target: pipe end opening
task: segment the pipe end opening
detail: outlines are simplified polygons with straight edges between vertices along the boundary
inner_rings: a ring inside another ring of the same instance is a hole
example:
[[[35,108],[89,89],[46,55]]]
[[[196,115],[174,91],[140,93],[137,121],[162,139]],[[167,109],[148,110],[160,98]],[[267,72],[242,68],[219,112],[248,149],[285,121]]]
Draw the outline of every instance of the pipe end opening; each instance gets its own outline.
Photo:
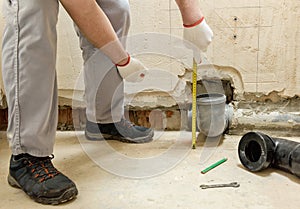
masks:
[[[274,148],[274,144],[271,139],[271,138],[266,135],[256,132],[249,132],[242,137],[239,143],[238,151],[240,160],[243,165],[244,166],[248,169],[253,172],[262,170],[270,166],[271,163],[273,158]]]

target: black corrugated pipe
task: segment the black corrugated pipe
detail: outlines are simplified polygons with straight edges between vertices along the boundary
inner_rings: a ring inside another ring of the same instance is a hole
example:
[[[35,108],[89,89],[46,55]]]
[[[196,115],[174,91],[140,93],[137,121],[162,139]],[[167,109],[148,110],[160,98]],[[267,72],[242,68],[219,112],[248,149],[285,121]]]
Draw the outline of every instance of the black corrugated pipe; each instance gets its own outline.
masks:
[[[242,137],[239,143],[238,148],[238,152],[241,163],[248,169],[254,172],[262,170],[269,167],[279,168],[280,169],[291,173],[300,178],[300,143],[280,138],[274,138],[262,133],[256,132],[249,132]]]

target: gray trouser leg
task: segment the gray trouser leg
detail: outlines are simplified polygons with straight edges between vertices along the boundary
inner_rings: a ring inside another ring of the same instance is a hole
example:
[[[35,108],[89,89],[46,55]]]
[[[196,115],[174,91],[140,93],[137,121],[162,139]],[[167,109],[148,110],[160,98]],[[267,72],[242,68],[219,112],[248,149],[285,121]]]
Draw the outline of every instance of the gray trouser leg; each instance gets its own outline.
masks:
[[[3,36],[2,65],[4,82],[7,98],[9,110],[9,121],[7,134],[11,149],[13,154],[28,153],[35,156],[46,156],[52,154],[57,124],[57,90],[55,64],[56,64],[56,27],[58,11],[58,0],[4,0],[4,13],[6,17],[6,24]]]
[[[87,104],[87,109],[86,111],[87,119],[93,122],[108,123],[120,121],[121,118],[124,112],[123,103],[124,93],[123,80],[120,76],[116,68],[113,64],[100,50],[95,47],[82,35],[77,27],[75,27],[80,39],[80,44],[82,51],[84,62],[85,95],[85,97]],[[129,5],[128,0],[97,0],[99,5],[108,17],[119,38],[127,36],[130,22]]]

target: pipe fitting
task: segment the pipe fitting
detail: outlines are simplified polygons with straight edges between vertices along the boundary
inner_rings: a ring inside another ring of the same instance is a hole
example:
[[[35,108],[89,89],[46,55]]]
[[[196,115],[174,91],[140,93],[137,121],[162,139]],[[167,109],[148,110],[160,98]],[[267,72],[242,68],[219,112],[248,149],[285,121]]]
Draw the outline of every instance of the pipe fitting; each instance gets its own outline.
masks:
[[[230,125],[233,115],[233,107],[227,104],[226,103],[226,97],[224,94],[214,93],[204,94],[197,95],[197,104],[196,123],[197,131],[201,132],[205,135],[209,137],[215,137],[220,135],[224,133],[229,129]],[[187,120],[188,118],[187,126],[187,130],[191,132],[192,122],[192,106],[190,103],[187,113]]]
[[[260,171],[269,167],[277,168],[291,173],[300,178],[300,143],[284,139],[278,138],[274,138],[262,133],[258,132],[249,132],[242,137],[239,143],[238,148],[238,152],[239,158],[244,167],[253,172]]]

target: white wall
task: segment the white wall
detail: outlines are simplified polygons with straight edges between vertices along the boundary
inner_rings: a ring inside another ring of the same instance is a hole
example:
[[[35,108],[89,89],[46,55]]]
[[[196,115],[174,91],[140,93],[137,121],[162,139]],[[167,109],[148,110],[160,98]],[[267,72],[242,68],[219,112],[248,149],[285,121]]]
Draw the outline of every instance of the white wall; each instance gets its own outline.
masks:
[[[252,0],[226,0],[222,1],[208,0],[200,0],[203,11],[216,36],[207,53],[208,62],[213,64],[215,69],[223,75],[231,78],[238,98],[242,98],[244,93],[265,94],[276,92],[283,97],[292,97],[296,95],[300,96],[300,0],[285,1],[281,0],[268,0],[264,1]],[[130,36],[147,32],[155,32],[180,37],[182,33],[181,17],[174,0],[130,0],[132,15]],[[73,28],[72,21],[61,8],[58,26],[58,56],[57,65],[59,88],[59,92],[61,104],[69,104],[72,97],[72,91],[82,67],[81,53],[78,46],[78,41]],[[185,87],[178,82],[189,78],[190,74],[186,72],[182,64],[156,55],[140,55],[146,64],[172,72],[172,75],[180,75],[179,80],[167,74],[162,73],[155,74],[155,78],[152,77],[151,84],[159,87],[163,84],[164,90],[172,95],[186,94]],[[149,102],[150,106],[156,103],[172,107],[174,100],[157,100],[160,93],[155,91],[149,92],[141,98],[137,98],[135,105]],[[128,93],[132,93],[150,84],[146,83],[139,86],[127,86]],[[187,63],[192,59],[186,59]],[[165,91],[161,96],[166,95]],[[1,32],[3,27],[1,22]]]

